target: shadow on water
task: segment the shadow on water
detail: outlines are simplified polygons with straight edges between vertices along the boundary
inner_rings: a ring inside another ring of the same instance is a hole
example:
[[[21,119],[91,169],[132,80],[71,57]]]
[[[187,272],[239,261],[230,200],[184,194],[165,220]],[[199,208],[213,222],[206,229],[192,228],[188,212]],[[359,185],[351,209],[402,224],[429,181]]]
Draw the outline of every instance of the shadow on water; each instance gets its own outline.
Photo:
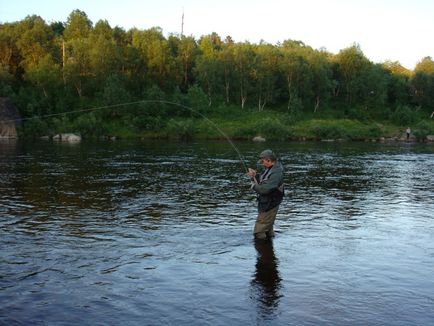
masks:
[[[254,244],[257,254],[257,258],[254,276],[251,282],[251,299],[253,299],[257,305],[257,309],[260,319],[273,319],[276,315],[279,303],[279,299],[283,296],[280,294],[281,284],[281,278],[278,269],[278,261],[275,255],[272,241],[270,241],[255,239]]]

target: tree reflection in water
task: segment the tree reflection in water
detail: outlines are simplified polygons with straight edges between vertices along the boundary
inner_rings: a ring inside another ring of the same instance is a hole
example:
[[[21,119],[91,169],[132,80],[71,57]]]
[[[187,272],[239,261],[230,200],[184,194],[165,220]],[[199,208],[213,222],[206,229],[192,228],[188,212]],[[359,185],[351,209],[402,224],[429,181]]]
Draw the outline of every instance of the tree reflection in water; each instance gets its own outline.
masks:
[[[261,319],[273,319],[276,315],[279,300],[282,296],[279,292],[281,285],[281,279],[277,267],[278,261],[274,253],[273,245],[272,241],[262,240],[254,240],[255,248],[257,252],[257,258],[255,274],[251,282],[251,299],[256,301],[258,308],[258,314]]]

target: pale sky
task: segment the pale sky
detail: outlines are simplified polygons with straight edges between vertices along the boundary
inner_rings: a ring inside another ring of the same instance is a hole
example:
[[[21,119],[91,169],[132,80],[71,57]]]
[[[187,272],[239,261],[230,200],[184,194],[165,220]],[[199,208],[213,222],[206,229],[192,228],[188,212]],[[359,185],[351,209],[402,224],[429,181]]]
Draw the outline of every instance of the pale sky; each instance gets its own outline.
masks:
[[[0,0],[0,23],[23,20],[28,15],[38,14],[48,23],[55,21],[66,22],[68,16],[75,8],[85,12],[94,24],[101,19],[107,20],[112,27],[118,26],[127,30],[133,27],[147,29],[156,26],[161,27],[165,36],[171,33],[181,34],[182,13],[184,12],[184,35],[193,36],[197,39],[201,36],[215,32],[224,38],[229,35],[237,42],[249,41],[256,44],[262,40],[268,43],[275,44],[288,39],[299,40],[317,49],[324,48],[330,52],[335,53],[356,43],[360,45],[362,52],[373,62],[380,63],[386,60],[397,61],[409,69],[413,69],[416,63],[426,56],[434,57],[434,0],[270,0],[91,0]]]

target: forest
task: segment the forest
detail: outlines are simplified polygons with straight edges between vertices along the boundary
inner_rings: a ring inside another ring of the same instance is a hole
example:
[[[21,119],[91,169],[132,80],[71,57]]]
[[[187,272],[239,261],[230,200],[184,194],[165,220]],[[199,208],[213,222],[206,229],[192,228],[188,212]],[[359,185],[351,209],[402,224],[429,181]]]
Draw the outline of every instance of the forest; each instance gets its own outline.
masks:
[[[78,132],[84,137],[97,137],[108,135],[123,137],[218,137],[218,133],[203,118],[210,118],[233,138],[247,138],[260,134],[266,137],[278,139],[319,138],[347,138],[354,139],[394,135],[410,125],[418,138],[434,133],[434,62],[431,57],[422,57],[413,71],[406,69],[398,62],[373,63],[366,57],[357,42],[335,54],[322,49],[314,49],[301,41],[288,39],[279,44],[236,42],[229,36],[222,37],[214,33],[198,38],[175,34],[164,35],[159,26],[144,30],[133,28],[127,31],[120,27],[113,27],[105,20],[92,23],[85,12],[77,9],[70,13],[65,22],[48,22],[36,15],[28,16],[20,22],[0,23],[0,97],[9,97],[18,108],[23,120],[20,135],[32,137],[63,132]]]

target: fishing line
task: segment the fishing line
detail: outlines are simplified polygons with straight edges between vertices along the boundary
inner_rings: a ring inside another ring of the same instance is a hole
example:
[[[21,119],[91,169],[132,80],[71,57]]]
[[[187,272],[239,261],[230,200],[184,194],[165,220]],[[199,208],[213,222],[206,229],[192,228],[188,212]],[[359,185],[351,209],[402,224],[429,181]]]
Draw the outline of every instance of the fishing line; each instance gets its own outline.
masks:
[[[129,102],[111,105],[102,106],[98,107],[71,111],[61,113],[57,113],[42,115],[19,119],[4,120],[0,121],[1,122],[11,122],[32,120],[33,119],[59,116],[69,114],[88,112],[105,109],[117,107],[123,107],[132,105],[137,104],[156,103],[160,103],[177,106],[186,109],[202,118],[211,125],[222,135],[235,151],[238,155],[240,161],[245,171],[248,172],[248,169],[244,159],[241,153],[226,133],[215,123],[207,117],[201,113],[195,110],[191,107],[183,104],[170,101],[162,100],[141,100],[139,101]]]

